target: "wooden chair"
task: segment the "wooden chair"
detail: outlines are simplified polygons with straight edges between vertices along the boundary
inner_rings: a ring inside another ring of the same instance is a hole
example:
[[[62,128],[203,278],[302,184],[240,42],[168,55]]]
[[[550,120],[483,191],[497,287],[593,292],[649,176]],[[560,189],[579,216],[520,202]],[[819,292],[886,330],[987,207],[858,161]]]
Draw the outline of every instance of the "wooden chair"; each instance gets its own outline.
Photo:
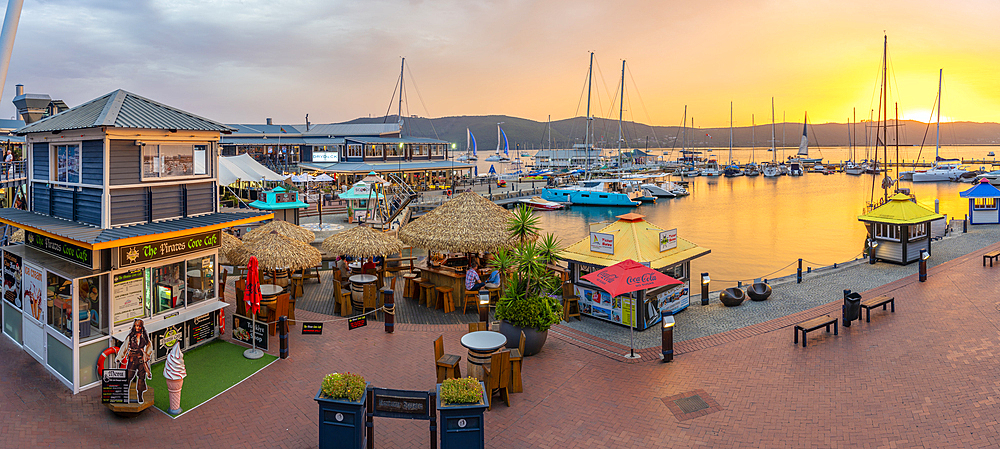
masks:
[[[305,269],[300,269],[293,272],[291,276],[291,292],[292,298],[299,297],[303,295],[305,274]]]
[[[510,393],[519,393],[523,391],[521,379],[521,369],[525,343],[525,335],[523,331],[520,334],[519,347],[510,350],[511,374],[511,382]]]
[[[483,322],[474,322],[472,323],[468,323],[469,332],[485,331],[489,331],[489,323]]]
[[[437,383],[442,383],[445,379],[452,378],[460,378],[461,374],[459,365],[461,358],[459,355],[445,354],[443,343],[443,335],[437,338],[434,342],[434,355],[436,363],[436,367]]]
[[[579,297],[575,295],[572,282],[570,281],[563,282],[563,320],[568,322],[570,317],[576,317],[577,319],[582,321],[579,304]]]
[[[289,312],[289,301],[290,293],[283,293],[276,297],[275,307],[274,311],[268,310],[268,317],[266,322],[268,326],[269,335],[274,336],[276,331],[278,318],[282,316],[288,316]]]
[[[511,379],[510,362],[510,351],[506,350],[492,354],[490,365],[484,367],[484,374],[486,378],[486,391],[490,398],[488,409],[490,411],[493,404],[492,397],[498,393],[509,408],[509,387]]]
[[[244,298],[245,288],[245,279],[240,279],[235,282],[236,311],[235,314],[246,317],[247,316],[246,303]]]
[[[340,282],[334,282],[334,307],[335,313],[338,309],[341,316],[348,316],[351,312],[351,292],[343,287]]]
[[[374,310],[378,308],[377,298],[378,294],[378,289],[374,283],[370,283],[363,286],[363,312],[367,312],[369,309]],[[378,311],[375,314],[375,319],[378,320]]]

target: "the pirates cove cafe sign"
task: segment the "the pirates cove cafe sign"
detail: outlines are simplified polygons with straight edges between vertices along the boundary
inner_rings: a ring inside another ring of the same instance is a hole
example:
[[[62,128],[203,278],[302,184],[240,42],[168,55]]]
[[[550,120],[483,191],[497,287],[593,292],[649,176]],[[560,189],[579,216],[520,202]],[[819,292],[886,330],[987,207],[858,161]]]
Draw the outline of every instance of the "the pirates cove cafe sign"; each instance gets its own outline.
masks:
[[[31,247],[54,255],[88,267],[92,265],[93,259],[93,251],[89,249],[58,240],[25,230],[25,244]]]
[[[217,247],[221,245],[221,231],[217,230],[209,232],[139,244],[119,247],[119,267],[125,267],[162,259],[170,258]]]

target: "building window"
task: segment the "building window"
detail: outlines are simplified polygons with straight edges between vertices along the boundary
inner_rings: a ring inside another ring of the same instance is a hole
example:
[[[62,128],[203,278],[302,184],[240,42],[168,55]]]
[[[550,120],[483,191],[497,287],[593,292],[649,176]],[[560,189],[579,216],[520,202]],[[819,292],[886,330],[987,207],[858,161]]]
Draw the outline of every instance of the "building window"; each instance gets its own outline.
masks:
[[[157,178],[200,175],[207,174],[207,145],[173,144],[146,144],[142,147],[143,161],[143,178]]]
[[[909,241],[913,241],[915,239],[927,236],[927,232],[928,224],[923,222],[922,224],[912,225],[908,227]]]
[[[413,145],[411,146],[412,150],[412,155],[415,156],[421,156],[425,155],[425,145]]]
[[[369,157],[381,157],[383,153],[382,145],[373,144],[365,146],[365,155]]]
[[[973,205],[973,210],[997,210],[997,198],[975,198]]]
[[[443,155],[445,146],[443,145],[432,145],[433,151],[433,155],[438,156]]]
[[[81,152],[79,144],[69,144],[67,145],[57,145],[53,147],[54,158],[53,156],[55,174],[53,178],[56,182],[73,183],[80,183]]]
[[[215,297],[215,255],[189,260],[188,259],[186,272],[187,278],[188,304],[191,304],[210,299]]]
[[[109,334],[107,310],[108,301],[103,287],[105,276],[95,276],[90,278],[83,279],[78,282],[78,295],[80,306],[79,323],[81,327],[81,340],[85,341]]]
[[[362,145],[356,144],[348,144],[347,147],[347,151],[348,157],[362,157]]]
[[[881,223],[873,223],[874,234],[876,238],[886,240],[899,241],[900,238],[899,233],[900,226],[896,225]]]
[[[72,306],[72,281],[49,272],[47,275],[47,300],[49,305],[47,312],[47,322],[48,326],[58,331],[67,337],[72,339]]]
[[[150,278],[153,296],[152,301],[153,314],[159,314],[177,308],[181,308],[185,306],[185,289],[184,274],[185,262],[179,262],[151,269],[151,274]]]

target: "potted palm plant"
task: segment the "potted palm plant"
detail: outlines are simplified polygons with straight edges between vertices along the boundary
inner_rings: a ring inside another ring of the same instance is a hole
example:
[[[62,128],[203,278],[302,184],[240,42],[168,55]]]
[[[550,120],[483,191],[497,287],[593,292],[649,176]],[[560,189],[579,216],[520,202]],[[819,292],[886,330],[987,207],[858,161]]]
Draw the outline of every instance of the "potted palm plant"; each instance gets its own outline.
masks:
[[[456,379],[448,379],[437,385],[437,406],[441,420],[439,424],[442,449],[457,448],[485,448],[484,414],[489,404],[484,384],[477,379],[472,377]]]
[[[366,447],[365,418],[367,397],[370,386],[361,375],[350,373],[341,374],[333,373],[324,377],[321,388],[314,399],[319,404],[319,448],[356,448],[360,449]]]
[[[515,211],[507,229],[516,244],[510,249],[498,251],[493,260],[492,265],[506,276],[501,276],[501,298],[497,301],[496,316],[501,321],[500,332],[506,336],[508,348],[518,347],[521,331],[525,336],[524,356],[529,356],[538,353],[546,341],[548,329],[561,320],[561,305],[552,295],[561,287],[561,279],[550,270],[547,265],[555,262],[561,249],[558,240],[550,233],[539,239],[538,219],[529,207],[523,206]]]

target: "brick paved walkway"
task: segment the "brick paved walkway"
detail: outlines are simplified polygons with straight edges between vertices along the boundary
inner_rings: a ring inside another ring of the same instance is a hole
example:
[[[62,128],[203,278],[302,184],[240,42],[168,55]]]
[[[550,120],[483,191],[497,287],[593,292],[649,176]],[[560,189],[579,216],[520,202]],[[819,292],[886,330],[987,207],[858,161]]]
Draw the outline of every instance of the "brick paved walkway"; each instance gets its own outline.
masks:
[[[542,352],[524,361],[524,393],[513,395],[510,409],[500,404],[487,414],[487,448],[714,447],[997,447],[1000,410],[1000,376],[995,368],[1000,338],[1000,267],[982,267],[979,251],[932,268],[927,283],[918,283],[913,276],[864,292],[865,296],[889,292],[897,298],[896,314],[874,312],[871,324],[856,323],[835,336],[813,331],[808,349],[792,344],[791,324],[810,317],[839,310],[837,302],[745,328],[678,343],[675,361],[667,365],[654,361],[655,349],[644,351],[643,362],[628,364],[616,355],[623,347],[557,325]],[[323,336],[290,335],[291,357],[271,365],[256,376],[176,420],[152,409],[133,419],[116,418],[100,405],[98,390],[71,395],[35,361],[0,337],[0,447],[20,447],[47,444],[57,448],[122,444],[152,447],[265,447],[304,448],[317,446],[317,407],[312,399],[324,374],[335,371],[361,372],[377,386],[410,389],[433,388],[432,340],[443,333],[447,352],[464,355],[458,340],[464,331],[461,325],[399,325],[395,334],[385,334],[379,322],[351,332],[338,322],[325,327]],[[376,420],[376,443],[379,448],[428,448],[426,421]],[[328,316],[301,310],[298,319],[322,319]]]

